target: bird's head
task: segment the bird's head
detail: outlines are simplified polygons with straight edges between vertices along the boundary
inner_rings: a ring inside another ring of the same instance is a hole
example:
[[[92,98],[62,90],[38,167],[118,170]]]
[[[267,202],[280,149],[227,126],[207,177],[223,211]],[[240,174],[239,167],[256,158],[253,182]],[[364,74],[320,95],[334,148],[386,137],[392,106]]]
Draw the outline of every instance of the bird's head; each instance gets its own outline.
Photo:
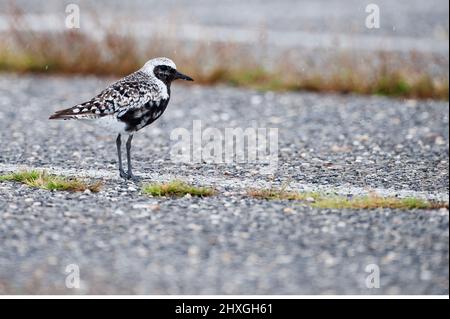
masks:
[[[188,81],[193,81],[192,78],[177,71],[176,65],[173,61],[169,59],[164,57],[156,58],[150,60],[145,64],[141,70],[146,73],[159,79],[165,83],[168,84],[177,79],[180,79]]]

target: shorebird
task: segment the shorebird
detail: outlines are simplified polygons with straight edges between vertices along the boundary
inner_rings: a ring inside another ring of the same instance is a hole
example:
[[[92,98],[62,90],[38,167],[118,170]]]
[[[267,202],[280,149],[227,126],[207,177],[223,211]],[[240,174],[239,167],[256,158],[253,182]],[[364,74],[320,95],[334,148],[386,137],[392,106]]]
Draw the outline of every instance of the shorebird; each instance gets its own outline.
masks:
[[[95,97],[88,101],[69,108],[55,112],[49,119],[74,120],[86,120],[101,127],[106,132],[117,134],[116,143],[118,158],[119,173],[122,178],[135,180],[139,179],[132,173],[131,156],[131,145],[133,134],[158,119],[164,112],[169,102],[171,93],[170,89],[172,81],[179,79],[193,81],[191,77],[178,72],[174,62],[167,58],[161,57],[149,60],[141,69],[112,84]],[[126,143],[127,159],[127,172],[125,172],[122,165],[121,140],[121,135],[129,135]]]

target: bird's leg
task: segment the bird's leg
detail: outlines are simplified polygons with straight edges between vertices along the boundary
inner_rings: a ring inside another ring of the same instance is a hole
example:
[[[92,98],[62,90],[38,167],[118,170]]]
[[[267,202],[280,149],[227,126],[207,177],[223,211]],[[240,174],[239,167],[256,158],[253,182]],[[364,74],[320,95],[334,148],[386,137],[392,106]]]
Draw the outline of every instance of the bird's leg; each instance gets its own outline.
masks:
[[[116,141],[117,150],[118,156],[119,168],[119,172],[121,177],[126,179],[127,177],[127,175],[123,169],[122,163],[121,146],[121,134],[118,134]]]
[[[131,156],[131,143],[133,138],[133,134],[130,134],[126,143],[127,157],[127,163],[128,169],[127,176],[128,174],[128,179],[137,180],[139,179],[132,173]]]

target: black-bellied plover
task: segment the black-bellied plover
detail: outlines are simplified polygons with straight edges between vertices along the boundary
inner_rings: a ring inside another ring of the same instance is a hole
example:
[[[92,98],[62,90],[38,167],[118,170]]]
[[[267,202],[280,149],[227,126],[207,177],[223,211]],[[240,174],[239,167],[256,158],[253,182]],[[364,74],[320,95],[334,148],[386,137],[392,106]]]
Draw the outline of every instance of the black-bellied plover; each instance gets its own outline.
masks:
[[[139,70],[112,84],[98,95],[88,101],[67,109],[58,111],[49,118],[67,120],[71,119],[88,120],[94,124],[99,125],[103,130],[117,135],[116,144],[117,148],[120,177],[127,179],[136,179],[132,172],[131,159],[131,144],[134,133],[155,121],[163,114],[169,102],[171,82],[178,79],[193,81],[190,77],[177,71],[175,63],[167,58],[156,58],[150,60]],[[129,135],[126,143],[127,157],[127,172],[123,170],[121,152],[121,134]]]

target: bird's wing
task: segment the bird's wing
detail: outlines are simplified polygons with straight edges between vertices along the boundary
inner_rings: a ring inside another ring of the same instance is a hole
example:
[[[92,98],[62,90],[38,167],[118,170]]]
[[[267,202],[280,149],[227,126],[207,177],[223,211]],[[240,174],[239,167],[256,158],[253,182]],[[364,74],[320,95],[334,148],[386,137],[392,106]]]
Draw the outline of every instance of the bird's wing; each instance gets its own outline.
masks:
[[[140,79],[132,75],[121,80],[113,84],[92,99],[88,101],[70,108],[58,111],[49,118],[52,119],[95,119],[106,115],[110,115],[115,113],[119,115],[128,110],[143,108],[149,101],[156,101],[161,98],[161,89],[156,83],[149,81],[140,81]]]

